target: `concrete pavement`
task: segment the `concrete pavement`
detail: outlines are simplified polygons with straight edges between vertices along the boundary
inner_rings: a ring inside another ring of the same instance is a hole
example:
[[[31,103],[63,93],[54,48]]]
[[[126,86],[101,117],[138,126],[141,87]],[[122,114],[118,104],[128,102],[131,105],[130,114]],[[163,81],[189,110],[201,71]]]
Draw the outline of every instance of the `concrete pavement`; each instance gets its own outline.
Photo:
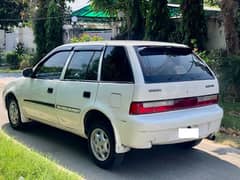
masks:
[[[1,103],[0,112],[0,126],[6,133],[27,146],[49,157],[58,163],[79,174],[89,179],[141,179],[186,180],[240,180],[240,150],[232,148],[228,146],[217,144],[207,140],[205,140],[198,146],[192,150],[188,150],[188,151],[180,149],[176,146],[159,146],[149,150],[132,150],[131,152],[127,153],[122,165],[116,169],[109,171],[103,170],[95,166],[91,161],[88,154],[86,140],[66,132],[38,123],[34,123],[30,125],[25,129],[21,131],[12,130],[8,124],[6,112]],[[0,88],[10,80],[0,80]]]

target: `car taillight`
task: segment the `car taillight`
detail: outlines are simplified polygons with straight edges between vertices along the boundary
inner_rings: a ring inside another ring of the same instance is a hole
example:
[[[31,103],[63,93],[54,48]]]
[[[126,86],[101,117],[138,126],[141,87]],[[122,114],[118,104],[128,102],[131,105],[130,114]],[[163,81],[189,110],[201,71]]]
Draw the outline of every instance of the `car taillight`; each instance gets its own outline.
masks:
[[[210,96],[193,97],[189,98],[185,98],[172,100],[168,100],[152,102],[132,102],[131,104],[129,113],[133,115],[143,114],[156,113],[182,109],[198,107],[210,105],[219,103],[218,102],[218,95],[208,95]]]

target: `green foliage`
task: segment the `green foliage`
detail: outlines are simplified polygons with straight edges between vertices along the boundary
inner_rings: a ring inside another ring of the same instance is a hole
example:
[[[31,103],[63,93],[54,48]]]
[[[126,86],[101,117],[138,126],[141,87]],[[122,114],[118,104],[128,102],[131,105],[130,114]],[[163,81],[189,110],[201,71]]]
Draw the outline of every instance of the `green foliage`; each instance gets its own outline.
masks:
[[[146,0],[101,0],[103,1],[95,0],[91,0],[93,6],[96,10],[100,10],[108,13],[117,16],[119,12],[123,13],[124,14],[121,34],[115,39],[127,39],[138,40],[142,40],[144,36],[145,17],[146,13],[146,7],[148,3]]]
[[[75,173],[73,173],[66,169],[58,165],[54,162],[48,159],[42,155],[30,149],[6,135],[3,131],[0,131],[0,157],[1,161],[0,162],[0,179],[18,180],[22,179],[29,180],[37,179],[39,180],[43,179],[52,180],[56,179],[59,180],[78,180],[83,178]]]
[[[227,93],[228,93],[233,96],[235,100],[240,101],[240,62],[240,56],[233,55],[235,56],[227,56],[222,58],[221,60],[220,69],[221,69],[220,73],[222,82],[224,82],[223,86],[226,94]]]
[[[128,2],[130,2],[130,0],[100,0],[102,1],[98,0],[91,0],[92,6],[93,4],[94,9],[103,11],[108,13],[112,15],[116,15],[118,12],[119,11],[125,11],[127,6]]]
[[[222,126],[225,128],[230,128],[240,131],[240,120],[239,122],[240,114],[240,103],[234,102],[235,103],[231,102],[224,102],[226,103],[222,103],[221,105],[224,109],[224,116],[222,122]]]
[[[46,45],[46,51],[48,52],[55,48],[63,43],[63,27],[62,29],[63,23],[63,16],[61,8],[61,6],[56,3],[55,0],[51,0],[48,7],[47,14],[47,19],[45,23],[46,35],[46,40],[47,38]]]
[[[20,15],[26,5],[23,1],[17,0],[1,0],[0,3],[0,21],[1,29],[8,29],[8,26],[18,25],[19,21],[7,21],[2,19],[21,19],[21,15]]]
[[[203,2],[210,6],[218,6],[219,4],[219,0],[206,0]]]
[[[143,14],[141,4],[142,1],[140,0],[133,0],[128,3],[128,15],[129,19],[128,30],[128,39],[135,40],[142,40],[144,36],[144,26],[145,26]]]
[[[204,48],[204,43],[207,39],[207,28],[203,7],[203,0],[183,0],[182,5],[181,3],[182,17],[182,31],[184,39],[184,43],[189,45],[190,47],[200,49],[198,50],[203,50]]]
[[[33,64],[34,59],[34,55],[28,54],[24,54],[21,56],[21,60],[20,63],[19,68],[22,69],[29,67],[31,67]]]
[[[62,27],[63,23],[65,8],[66,8],[65,1],[73,1],[71,0],[51,0],[50,2],[46,0],[39,0],[38,3],[38,9],[35,16],[36,21],[34,21],[34,32],[36,47],[37,45],[36,51],[37,53],[35,58],[34,58],[36,62],[46,55],[48,52],[57,46],[62,44],[63,40],[63,34],[62,36],[63,31]]]
[[[16,54],[20,56],[24,54],[25,50],[24,45],[23,43],[19,42],[16,47],[15,50]]]
[[[161,0],[163,1],[155,0],[151,0],[150,5],[149,12],[147,17],[146,28],[145,39],[149,40],[158,41],[167,41],[168,39],[170,27],[170,23],[169,10],[167,6],[167,0]]]
[[[83,33],[79,38],[75,37],[71,39],[71,43],[83,42],[96,41],[100,41],[104,40],[104,38],[100,36],[95,35],[91,35],[87,33]]]
[[[6,60],[6,64],[7,62],[10,66],[11,64],[11,69],[17,69],[19,67],[20,61],[20,57],[14,52],[10,52],[5,55],[6,57],[5,56]]]
[[[4,56],[2,51],[0,49],[0,67],[2,63],[3,64],[5,60]]]
[[[38,4],[39,8],[37,9],[35,17],[36,21],[35,20],[33,24],[34,30],[34,34],[36,46],[36,55],[37,59],[40,59],[45,56],[47,52],[46,45],[47,40],[46,39],[46,31],[45,27],[46,19],[45,20],[47,13],[47,9],[48,1],[46,0],[40,0]]]
[[[209,52],[205,51],[201,52],[197,52],[197,53],[201,58],[205,60],[205,61],[211,68],[216,74],[219,80],[220,86],[220,90],[221,96],[223,101],[233,101],[231,102],[240,101],[240,56],[229,56],[225,54],[227,53],[220,50],[215,50]]]

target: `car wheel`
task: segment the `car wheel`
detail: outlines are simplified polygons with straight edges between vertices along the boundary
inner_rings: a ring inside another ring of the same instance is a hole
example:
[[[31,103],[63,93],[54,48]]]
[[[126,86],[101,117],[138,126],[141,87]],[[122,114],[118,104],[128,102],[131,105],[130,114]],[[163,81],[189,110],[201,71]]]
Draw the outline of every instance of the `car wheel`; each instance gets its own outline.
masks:
[[[180,143],[180,147],[184,148],[185,149],[190,149],[194,147],[195,146],[196,146],[201,143],[202,139],[198,139],[198,140],[191,141],[182,143]]]
[[[118,166],[122,162],[124,154],[117,154],[115,151],[115,141],[114,134],[111,128],[107,127],[104,123],[98,123],[91,126],[88,135],[88,146],[90,154],[94,162],[100,167],[106,169],[110,169],[110,168]]]
[[[21,129],[23,126],[23,124],[21,120],[21,116],[19,106],[17,100],[14,98],[10,98],[8,104],[7,103],[8,116],[11,127],[15,129]]]

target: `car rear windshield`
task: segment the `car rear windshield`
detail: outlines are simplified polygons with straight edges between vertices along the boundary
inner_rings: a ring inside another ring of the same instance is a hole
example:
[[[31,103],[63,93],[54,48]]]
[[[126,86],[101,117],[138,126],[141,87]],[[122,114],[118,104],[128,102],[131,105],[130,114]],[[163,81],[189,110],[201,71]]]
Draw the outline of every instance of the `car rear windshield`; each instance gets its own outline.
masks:
[[[191,49],[189,48],[164,47],[139,47],[135,47],[135,48],[138,55],[141,67],[144,75],[145,83],[150,83],[173,82],[186,81],[203,80],[207,80],[214,79],[213,75],[206,65],[194,54],[193,54]]]

